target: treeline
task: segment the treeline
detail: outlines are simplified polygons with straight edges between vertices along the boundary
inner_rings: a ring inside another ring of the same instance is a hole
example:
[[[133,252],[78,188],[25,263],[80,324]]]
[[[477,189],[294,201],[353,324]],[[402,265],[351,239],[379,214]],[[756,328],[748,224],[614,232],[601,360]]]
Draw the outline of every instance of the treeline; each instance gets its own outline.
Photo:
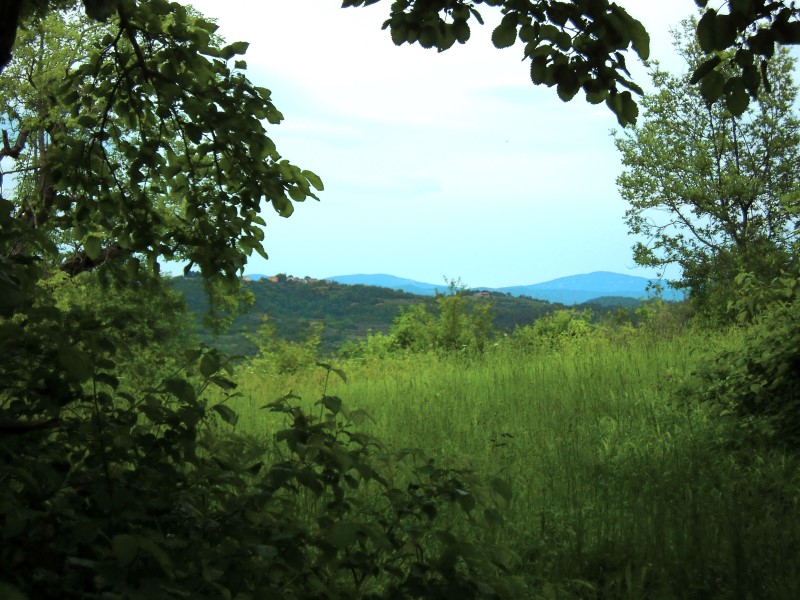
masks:
[[[307,340],[311,329],[315,329],[319,338],[319,354],[329,356],[356,345],[370,334],[388,334],[396,319],[402,314],[435,313],[440,302],[437,298],[417,295],[376,286],[347,285],[326,281],[308,281],[285,279],[277,284],[264,279],[244,282],[240,302],[228,301],[229,311],[214,323],[209,323],[209,300],[201,278],[189,276],[170,279],[171,286],[182,294],[194,319],[198,337],[205,342],[229,354],[255,356],[260,346],[251,339],[267,316],[275,338],[295,343]],[[516,328],[533,324],[536,320],[555,311],[567,309],[564,305],[526,297],[517,297],[497,292],[480,295],[458,289],[458,296],[468,312],[489,305],[486,328],[496,332],[509,334]],[[630,298],[599,298],[595,301],[576,306],[578,310],[591,309],[596,316],[606,317],[621,311],[634,321],[640,301]]]

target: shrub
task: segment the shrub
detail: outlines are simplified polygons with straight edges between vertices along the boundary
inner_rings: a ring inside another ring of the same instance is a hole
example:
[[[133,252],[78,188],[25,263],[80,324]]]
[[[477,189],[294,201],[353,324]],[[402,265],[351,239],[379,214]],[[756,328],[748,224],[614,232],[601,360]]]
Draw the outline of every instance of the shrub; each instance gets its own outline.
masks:
[[[513,554],[485,543],[479,532],[499,526],[498,502],[510,500],[508,484],[495,479],[483,490],[469,473],[445,468],[418,452],[391,453],[352,426],[363,414],[345,410],[339,397],[325,396],[317,403],[322,413],[316,419],[297,406],[291,394],[264,407],[285,415],[289,424],[274,435],[272,447],[256,439],[222,432],[214,417],[235,426],[238,417],[225,403],[206,400],[204,392],[212,384],[227,392],[233,391],[230,362],[214,351],[200,350],[186,357],[199,371],[197,378],[175,373],[152,390],[125,391],[107,372],[112,360],[107,356],[92,363],[84,392],[70,399],[70,413],[58,422],[0,435],[0,517],[4,526],[0,552],[0,589],[7,597],[36,598],[326,598],[518,598],[522,587],[508,574],[515,561]]]
[[[792,278],[773,284],[784,290],[786,301],[774,301],[762,305],[755,317],[750,310],[743,317],[751,320],[742,331],[742,344],[734,348],[713,352],[702,361],[689,390],[691,396],[717,404],[723,413],[737,415],[743,428],[749,432],[763,434],[773,441],[795,445],[800,443],[800,299],[793,291],[795,285],[784,286]],[[746,306],[753,306],[753,299],[746,299]]]

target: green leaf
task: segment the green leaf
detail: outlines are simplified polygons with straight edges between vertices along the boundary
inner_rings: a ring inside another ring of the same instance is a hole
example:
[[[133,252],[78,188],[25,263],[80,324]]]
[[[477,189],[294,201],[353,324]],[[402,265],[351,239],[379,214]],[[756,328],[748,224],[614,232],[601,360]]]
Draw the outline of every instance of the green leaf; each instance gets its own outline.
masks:
[[[731,15],[725,14],[717,14],[714,23],[715,28],[714,37],[715,50],[724,50],[734,45],[738,33],[736,27],[735,20]]]
[[[493,43],[496,48],[500,49],[512,46],[515,42],[517,37],[517,27],[518,21],[516,13],[510,13],[504,17],[499,25],[493,30],[491,37]]]
[[[346,521],[335,521],[325,539],[336,548],[343,549],[349,547],[356,541],[359,530],[358,524]]]
[[[238,419],[238,414],[234,410],[227,406],[223,404],[216,404],[211,409],[217,412],[224,421],[229,424],[233,426],[237,425]]]
[[[580,88],[580,83],[577,76],[573,70],[568,67],[563,67],[557,71],[556,77],[557,79],[557,94],[562,101],[567,102],[571,100],[576,95]]]
[[[506,502],[510,502],[512,498],[512,490],[510,482],[499,478],[494,478],[489,481],[490,488],[503,498]]]
[[[304,170],[300,172],[316,190],[320,191],[324,191],[324,186],[322,180],[316,174],[308,170]]]
[[[538,85],[547,82],[548,62],[546,56],[536,56],[531,62],[531,78],[534,84]]]
[[[391,37],[394,44],[399,46],[406,42],[408,38],[408,28],[404,22],[394,23],[393,21],[391,24]]]
[[[735,77],[728,80],[725,86],[725,99],[726,107],[731,114],[736,117],[740,116],[746,111],[750,101],[750,97],[746,89],[743,81],[741,77]]]
[[[700,82],[700,90],[703,97],[707,102],[714,102],[722,96],[724,90],[725,80],[724,75],[715,70],[708,73]]]
[[[429,26],[425,26],[420,30],[419,35],[419,44],[424,48],[431,48],[435,45],[438,38],[437,32],[434,28]]]
[[[60,349],[58,354],[59,362],[66,372],[70,379],[77,382],[83,382],[89,380],[92,376],[93,370],[89,356],[84,352],[75,348],[70,347]]]
[[[173,567],[168,554],[152,540],[139,536],[139,547],[150,554],[155,559],[166,575],[171,577],[173,573]]]
[[[458,490],[459,495],[457,496],[457,500],[462,509],[467,513],[469,513],[475,508],[476,504],[476,500],[474,495],[468,493],[461,490]]]
[[[715,27],[716,13],[713,9],[709,9],[704,14],[698,23],[696,30],[697,38],[701,48],[706,54],[710,54],[716,49],[715,36]]]
[[[163,384],[165,391],[173,395],[179,400],[186,403],[194,403],[196,399],[196,392],[194,388],[186,379],[174,377],[164,379]]]
[[[469,39],[471,34],[470,28],[466,20],[456,20],[453,24],[453,32],[455,36],[457,41],[462,44],[466,43]]]
[[[212,376],[209,380],[217,386],[225,390],[232,390],[237,387],[237,383],[231,380],[221,376]]]
[[[316,403],[321,404],[326,408],[333,414],[337,414],[341,411],[342,405],[342,401],[339,397],[333,396],[325,396]]]
[[[116,10],[120,0],[83,0],[86,15],[93,19],[100,21],[106,21]]]
[[[632,47],[639,55],[641,59],[645,61],[649,59],[650,53],[650,36],[643,24],[637,20],[629,16],[626,22],[629,28],[628,31],[631,37]]]
[[[249,43],[241,41],[230,44],[219,50],[219,56],[225,60],[229,60],[235,56],[245,54],[249,46]]]
[[[199,365],[200,374],[205,378],[209,378],[219,371],[221,367],[220,358],[217,352],[211,351],[204,354]]]
[[[623,92],[621,95],[621,108],[618,116],[621,117],[621,123],[624,125],[630,124],[632,125],[636,123],[639,112],[637,104],[629,92]]]
[[[138,552],[139,546],[139,541],[138,536],[127,534],[118,534],[113,537],[112,542],[112,549],[120,566],[124,568],[131,564]]]
[[[718,54],[701,63],[696,69],[692,75],[690,82],[693,85],[697,83],[712,71],[722,62],[722,58]]]
[[[503,518],[500,512],[495,509],[491,508],[485,508],[483,514],[484,518],[488,524],[492,527],[497,527],[503,525]]]
[[[95,260],[99,258],[102,252],[102,241],[100,237],[92,235],[84,239],[83,246],[87,256],[91,260]]]
[[[5,600],[28,600],[28,596],[27,596],[18,588],[12,585],[5,582],[0,582],[0,598],[3,598]]]

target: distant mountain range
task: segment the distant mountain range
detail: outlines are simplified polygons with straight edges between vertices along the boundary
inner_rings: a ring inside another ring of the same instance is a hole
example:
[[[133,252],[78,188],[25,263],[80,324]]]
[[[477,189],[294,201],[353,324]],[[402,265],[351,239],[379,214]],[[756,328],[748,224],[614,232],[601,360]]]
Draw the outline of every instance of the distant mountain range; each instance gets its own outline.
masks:
[[[664,286],[662,296],[665,300],[676,301],[682,300],[684,296],[682,292],[669,288],[666,282],[640,277],[610,272],[600,271],[586,274],[575,275],[535,284],[497,288],[475,287],[471,289],[507,293],[513,296],[527,296],[532,298],[571,305],[607,297],[644,299],[648,296],[648,286],[660,283]],[[348,285],[363,285],[381,287],[419,295],[432,296],[439,292],[447,292],[447,284],[431,284],[385,274],[363,275],[346,275],[327,277],[327,280]],[[250,279],[257,280],[265,276],[253,274]]]
[[[471,289],[507,293],[513,296],[526,296],[537,299],[571,305],[609,296],[642,299],[648,296],[648,287],[660,283],[656,280],[611,272],[601,271],[570,276],[535,284],[494,288],[476,287]],[[350,275],[327,277],[328,280],[351,285],[369,285],[399,290],[421,295],[435,295],[436,291],[445,292],[447,288],[446,284],[435,285],[383,274],[375,275]],[[683,293],[668,287],[662,280],[663,290],[662,296],[665,300],[678,301],[683,299]]]

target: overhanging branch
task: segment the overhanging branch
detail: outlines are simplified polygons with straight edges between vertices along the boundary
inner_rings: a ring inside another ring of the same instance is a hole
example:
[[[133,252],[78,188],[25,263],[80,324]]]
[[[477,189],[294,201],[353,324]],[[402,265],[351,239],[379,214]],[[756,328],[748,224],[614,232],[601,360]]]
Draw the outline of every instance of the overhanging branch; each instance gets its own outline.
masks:
[[[103,249],[97,257],[93,259],[88,256],[85,251],[77,252],[60,266],[60,270],[65,272],[72,276],[94,269],[111,260],[119,257],[128,251],[124,249],[118,244],[113,244]]]

